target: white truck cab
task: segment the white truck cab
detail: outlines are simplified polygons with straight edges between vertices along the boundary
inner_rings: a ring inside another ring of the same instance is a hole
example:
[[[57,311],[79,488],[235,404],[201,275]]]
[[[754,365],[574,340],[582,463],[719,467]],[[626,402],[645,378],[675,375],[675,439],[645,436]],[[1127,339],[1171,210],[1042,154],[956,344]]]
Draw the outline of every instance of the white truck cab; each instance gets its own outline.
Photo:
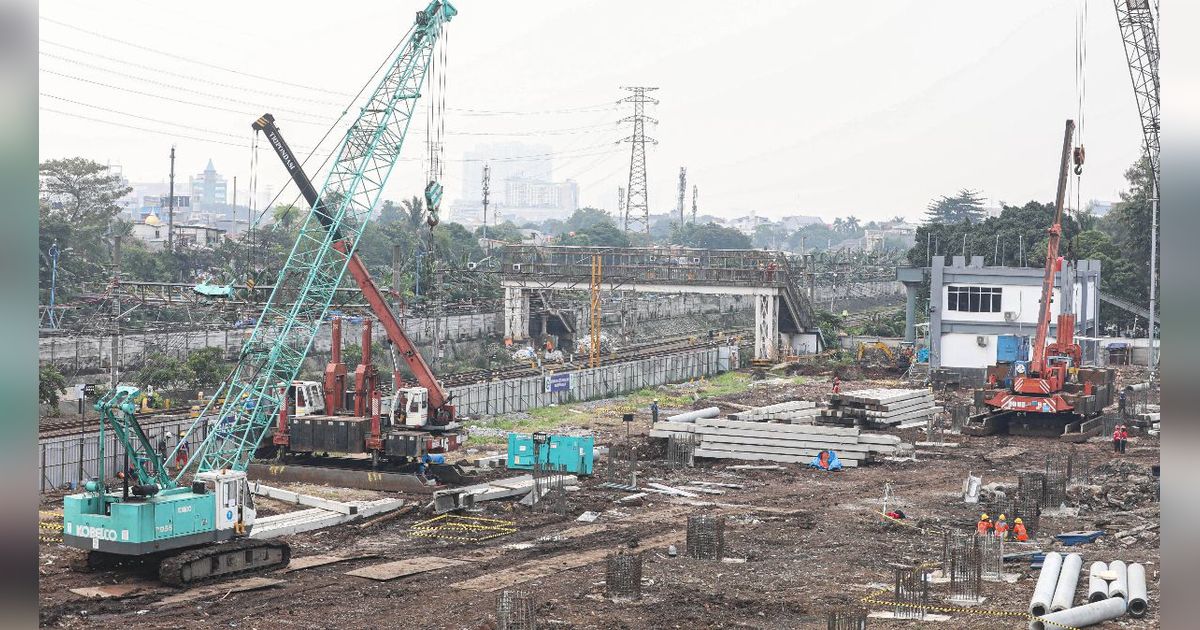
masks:
[[[428,424],[429,400],[428,390],[423,387],[400,388],[396,393],[385,400],[383,412],[387,419],[387,424],[393,426],[424,427]]]

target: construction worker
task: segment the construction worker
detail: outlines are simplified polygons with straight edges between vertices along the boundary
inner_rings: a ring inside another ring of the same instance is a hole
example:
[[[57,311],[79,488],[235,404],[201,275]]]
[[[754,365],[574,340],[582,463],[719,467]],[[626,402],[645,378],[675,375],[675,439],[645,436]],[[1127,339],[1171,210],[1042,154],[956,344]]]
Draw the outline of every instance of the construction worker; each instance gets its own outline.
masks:
[[[1115,453],[1121,453],[1121,445],[1122,425],[1118,424],[1115,428],[1112,437],[1113,447]]]
[[[658,399],[654,399],[650,407],[652,418],[652,423],[657,423],[659,418],[659,404]]]
[[[1122,390],[1119,395],[1119,409],[1120,415],[1122,420],[1124,420],[1126,415],[1126,394],[1124,390]]]
[[[840,388],[841,382],[839,377],[835,374],[833,381],[832,392],[836,394],[840,392]]]
[[[1120,432],[1119,451],[1121,454],[1125,454],[1129,435],[1127,427],[1124,425],[1120,425]]]
[[[1009,528],[1005,514],[1000,514],[997,521],[994,526],[994,532],[996,536],[1002,539],[1007,539]]]
[[[1020,542],[1024,542],[1028,541],[1028,534],[1022,519],[1021,517],[1017,517],[1014,522],[1013,529],[1013,533],[1016,541]]]
[[[979,521],[977,524],[977,533],[980,535],[988,535],[992,528],[992,524],[987,513],[982,513]]]

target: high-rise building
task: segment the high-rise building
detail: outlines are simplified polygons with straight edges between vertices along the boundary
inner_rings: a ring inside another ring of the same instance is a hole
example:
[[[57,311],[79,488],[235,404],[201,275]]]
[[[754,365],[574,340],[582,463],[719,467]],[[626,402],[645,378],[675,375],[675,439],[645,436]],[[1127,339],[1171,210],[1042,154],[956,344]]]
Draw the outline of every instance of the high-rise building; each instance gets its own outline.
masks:
[[[217,173],[210,158],[204,171],[190,178],[192,210],[211,211],[218,210],[217,205],[224,206],[227,202],[227,186],[226,179]]]

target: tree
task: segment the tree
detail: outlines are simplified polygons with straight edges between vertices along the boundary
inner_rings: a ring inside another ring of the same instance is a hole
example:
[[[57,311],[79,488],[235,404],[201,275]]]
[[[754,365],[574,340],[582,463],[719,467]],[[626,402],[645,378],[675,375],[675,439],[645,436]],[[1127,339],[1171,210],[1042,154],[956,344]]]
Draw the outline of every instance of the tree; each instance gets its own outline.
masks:
[[[1146,160],[1144,157],[1126,171],[1125,176],[1129,184],[1129,189],[1121,193],[1122,201],[1114,205],[1113,209],[1099,221],[1099,228],[1110,236],[1113,242],[1135,268],[1142,279],[1141,284],[1145,285],[1147,299],[1149,286],[1152,219],[1152,184]]]
[[[65,377],[55,366],[47,364],[39,367],[39,402],[46,404],[50,407],[50,412],[53,416],[58,414],[58,406],[61,394],[65,393],[67,383]]]
[[[426,218],[426,211],[423,200],[420,196],[414,195],[414,196],[401,202],[403,210],[403,214],[407,217],[409,227],[413,229],[419,229],[425,224]]]
[[[138,386],[144,389],[152,388],[161,389],[169,388],[178,384],[189,382],[193,378],[187,363],[169,355],[157,353],[147,357],[145,364],[136,374],[135,379]]]
[[[926,210],[926,223],[952,223],[975,222],[981,221],[985,215],[983,208],[983,198],[980,192],[962,188],[957,194],[951,197],[944,196],[929,203]]]
[[[860,221],[852,215],[845,219],[844,225],[847,232],[853,233],[857,233],[861,229],[860,225]]]
[[[218,347],[208,347],[192,351],[186,359],[185,366],[189,373],[191,386],[196,388],[213,387],[219,384],[227,376],[229,369],[223,357],[223,350]]]
[[[289,230],[298,223],[302,216],[303,210],[297,206],[292,204],[278,204],[272,210],[272,216],[275,222],[284,229]]]
[[[631,246],[627,235],[610,220],[607,221],[595,224],[575,232],[565,234],[560,237],[558,242],[563,245],[623,247]]]
[[[563,231],[568,232],[574,231],[577,232],[588,229],[599,224],[604,224],[615,225],[613,218],[606,211],[590,207],[577,208],[566,221],[563,227]]]
[[[39,245],[40,257],[39,280],[44,294],[43,299],[48,298],[51,283],[52,263],[47,253],[52,244],[57,243],[60,253],[57,274],[57,291],[60,300],[72,297],[79,292],[81,282],[98,280],[106,275],[106,264],[110,259],[111,226],[122,208],[115,202],[133,190],[122,183],[120,176],[109,172],[108,167],[81,157],[45,161],[40,164],[41,196],[39,207]]]
[[[706,249],[752,249],[752,242],[747,235],[733,228],[727,228],[711,222],[701,225],[689,223],[672,231],[671,242],[675,244]]]

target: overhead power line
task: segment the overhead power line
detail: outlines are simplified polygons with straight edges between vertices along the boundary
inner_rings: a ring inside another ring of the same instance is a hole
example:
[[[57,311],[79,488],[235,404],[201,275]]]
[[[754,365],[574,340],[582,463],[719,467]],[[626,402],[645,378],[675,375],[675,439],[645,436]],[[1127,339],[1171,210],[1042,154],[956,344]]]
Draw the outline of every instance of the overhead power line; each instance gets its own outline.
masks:
[[[45,52],[39,53],[44,56],[65,61],[69,63],[99,71],[169,89],[209,97],[213,94],[211,90],[196,90],[173,83],[164,82],[153,79],[125,73],[98,65],[82,62],[65,57]],[[310,117],[313,115],[306,112],[275,107],[269,107],[257,102],[247,101],[222,95],[222,100],[232,103],[237,103],[254,107],[260,109],[274,109],[295,116]]]
[[[203,66],[246,77],[312,91],[340,96],[350,96],[350,94],[306,85],[293,83],[273,78],[246,72],[195,59],[143,45],[130,42],[101,33],[80,27],[44,16],[39,16],[41,20],[120,44]]]

